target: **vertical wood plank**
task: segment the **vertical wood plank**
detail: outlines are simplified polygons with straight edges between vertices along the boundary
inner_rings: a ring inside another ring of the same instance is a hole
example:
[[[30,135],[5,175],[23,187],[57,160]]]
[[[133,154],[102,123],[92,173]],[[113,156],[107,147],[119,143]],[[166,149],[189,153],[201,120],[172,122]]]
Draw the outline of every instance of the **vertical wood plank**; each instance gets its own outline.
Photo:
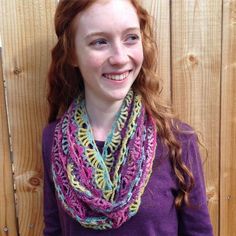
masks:
[[[236,0],[223,0],[223,25],[222,70],[222,90],[221,113],[221,171],[220,194],[221,198],[220,205],[220,235],[226,235],[231,236],[235,235],[236,229],[236,214],[235,216],[236,208],[236,164],[235,160],[236,154]]]
[[[163,82],[163,97],[166,101],[170,103],[171,99],[170,78],[170,26],[170,5],[169,1],[165,0],[153,0],[145,1],[147,0],[142,0],[141,3],[154,18],[155,24],[155,29],[154,27],[158,48],[158,72]]]
[[[9,1],[1,0],[1,15],[5,15],[0,20],[3,48],[3,74],[6,81],[8,104],[10,130],[12,137],[13,161],[15,172],[14,178],[16,187],[17,207],[17,214],[19,221],[19,234],[26,236],[37,236],[42,235],[43,222],[42,215],[43,204],[42,197],[42,179],[43,175],[42,171],[41,150],[41,133],[47,117],[46,104],[46,75],[48,67],[51,49],[54,41],[53,18],[56,4],[56,0],[49,0],[45,1],[39,0],[27,0],[21,1],[13,0]]]
[[[16,236],[17,234],[16,224],[15,205],[14,197],[13,182],[13,175],[11,167],[10,150],[9,139],[8,126],[7,117],[6,104],[4,94],[5,94],[4,89],[3,77],[2,72],[2,50],[0,45],[0,235],[5,236],[5,235],[12,236]]]
[[[219,204],[219,140],[220,106],[220,78],[221,56],[221,0],[210,1],[200,0],[176,0],[171,2],[172,46],[172,87],[172,92],[173,104],[181,119],[185,120],[200,132],[204,138],[204,143],[208,150],[208,158],[202,151],[202,158],[204,162],[204,168],[207,187],[207,192],[209,200],[209,208],[214,229],[214,234],[218,236]]]

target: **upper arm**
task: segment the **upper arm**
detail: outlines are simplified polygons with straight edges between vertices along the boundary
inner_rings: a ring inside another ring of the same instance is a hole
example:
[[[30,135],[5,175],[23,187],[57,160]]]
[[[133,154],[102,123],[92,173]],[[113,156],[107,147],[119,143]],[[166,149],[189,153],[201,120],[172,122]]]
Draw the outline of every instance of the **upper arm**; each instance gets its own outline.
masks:
[[[190,206],[183,205],[179,211],[179,234],[183,236],[185,235],[198,236],[213,236],[212,228],[207,205],[207,201],[205,185],[202,165],[197,139],[195,134],[190,134],[188,139],[184,142],[182,147],[183,151],[182,156],[183,154],[183,160],[192,173],[194,178],[194,185],[192,190],[189,196]]]
[[[45,128],[43,132],[42,145],[43,162],[44,166],[44,195],[43,193],[44,199],[44,225],[45,223],[44,232],[44,236],[60,236],[61,234],[61,229],[58,209],[57,202],[55,194],[55,190],[51,175],[51,163],[50,159],[51,151],[53,140],[53,135],[54,131],[53,127],[50,127],[50,126]]]

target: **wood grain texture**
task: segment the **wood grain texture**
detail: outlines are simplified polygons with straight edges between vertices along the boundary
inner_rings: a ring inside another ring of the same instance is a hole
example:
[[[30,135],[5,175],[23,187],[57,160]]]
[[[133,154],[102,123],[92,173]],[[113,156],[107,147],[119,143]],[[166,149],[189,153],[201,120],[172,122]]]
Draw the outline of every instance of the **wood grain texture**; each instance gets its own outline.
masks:
[[[221,57],[221,0],[212,1],[198,0],[176,0],[171,2],[171,23],[172,35],[171,39],[172,51],[172,97],[174,107],[182,120],[186,121],[204,136],[204,143],[208,150],[208,158],[202,150],[202,157],[204,164],[204,169],[206,180],[209,203],[209,207],[215,235],[218,234],[219,206],[219,142],[220,98],[220,79]]]
[[[221,113],[221,170],[220,174],[221,178],[220,185],[220,235],[234,236],[236,231],[236,180],[236,164],[235,160],[236,154],[236,0],[223,0],[223,30],[222,65],[222,90]]]
[[[0,46],[0,235],[16,236],[17,234],[16,224],[15,205],[14,196],[13,179],[13,175],[11,166],[12,162],[11,162],[9,137],[8,128],[7,115],[5,97],[3,76],[2,73],[2,59],[1,61],[2,56],[1,53],[2,51]]]
[[[12,137],[13,161],[15,172],[14,178],[16,189],[16,194],[17,200],[16,204],[19,223],[19,234],[26,236],[37,236],[42,235],[43,222],[42,215],[43,204],[42,197],[42,182],[43,174],[42,169],[41,146],[41,134],[47,118],[46,103],[46,75],[49,63],[50,53],[54,40],[53,19],[56,3],[56,1],[27,0],[21,1],[13,0],[9,1],[1,0],[1,15],[5,16],[0,18],[3,49],[3,74],[6,81],[7,91],[10,130]]]
[[[147,10],[151,15],[153,17],[155,33],[158,47],[158,72],[162,81],[163,81],[163,98],[168,102],[166,103],[170,103],[171,99],[171,94],[170,83],[171,85],[170,76],[171,71],[170,68],[170,6],[169,1],[163,0],[142,0],[141,2],[142,4]]]

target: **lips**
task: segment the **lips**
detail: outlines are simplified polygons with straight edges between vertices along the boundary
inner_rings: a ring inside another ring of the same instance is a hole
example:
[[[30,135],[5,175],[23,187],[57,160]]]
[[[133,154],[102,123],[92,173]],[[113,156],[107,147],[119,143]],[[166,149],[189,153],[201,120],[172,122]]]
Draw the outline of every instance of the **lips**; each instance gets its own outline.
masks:
[[[131,71],[125,71],[127,72],[119,73],[107,73],[103,74],[104,77],[108,79],[116,81],[120,81],[124,80],[129,76],[130,72]]]

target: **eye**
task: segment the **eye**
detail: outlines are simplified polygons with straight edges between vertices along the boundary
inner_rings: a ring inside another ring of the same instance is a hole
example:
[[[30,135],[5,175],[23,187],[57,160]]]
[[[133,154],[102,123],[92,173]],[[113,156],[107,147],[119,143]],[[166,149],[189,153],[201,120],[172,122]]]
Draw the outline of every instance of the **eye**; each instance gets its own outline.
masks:
[[[126,42],[129,44],[134,44],[140,40],[140,36],[137,34],[129,34],[126,39]]]
[[[102,39],[97,39],[91,42],[90,45],[96,48],[100,48],[107,45],[108,43],[106,39],[100,38]]]

